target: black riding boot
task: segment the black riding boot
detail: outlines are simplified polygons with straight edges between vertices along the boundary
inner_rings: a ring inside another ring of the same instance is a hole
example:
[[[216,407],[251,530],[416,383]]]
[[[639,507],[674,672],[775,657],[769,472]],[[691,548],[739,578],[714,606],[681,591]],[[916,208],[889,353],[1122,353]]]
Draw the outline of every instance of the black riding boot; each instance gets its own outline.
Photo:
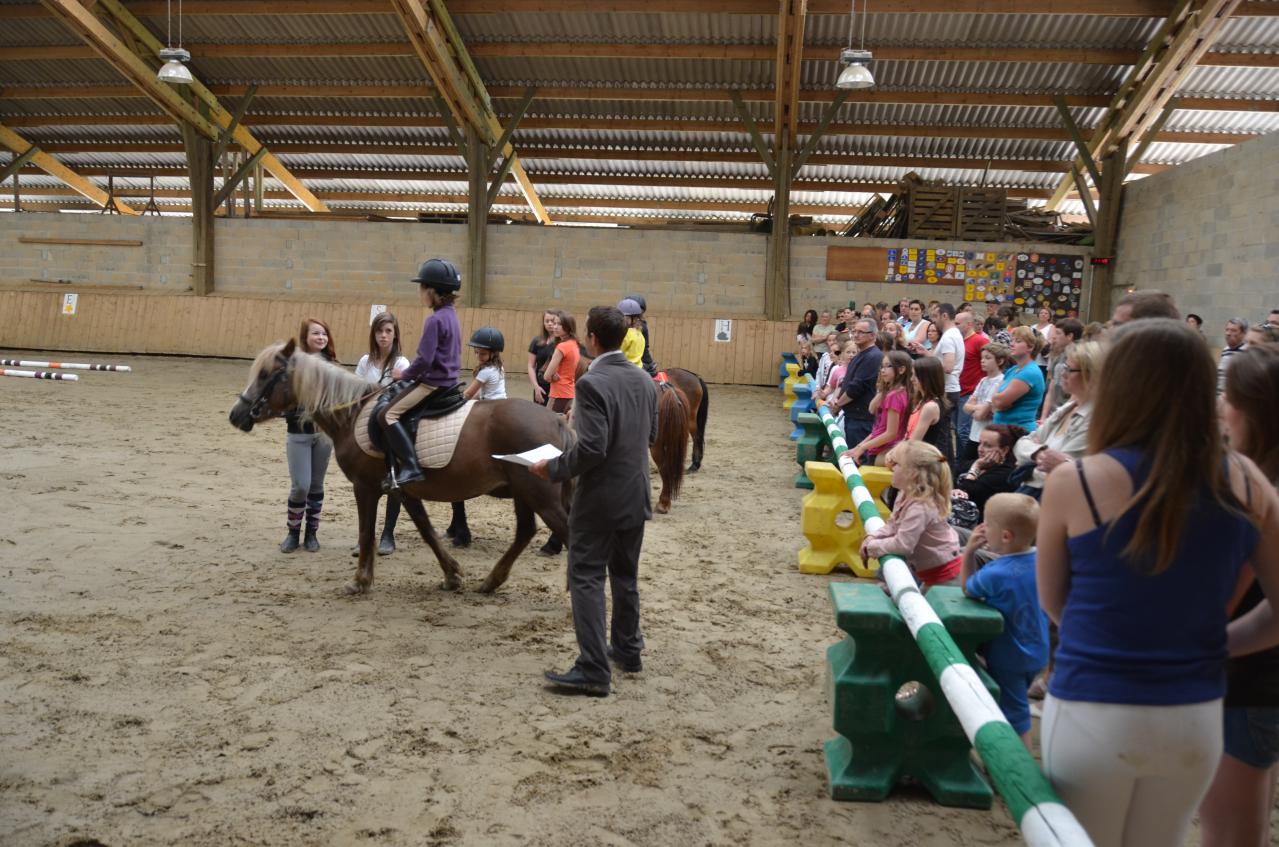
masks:
[[[399,469],[395,476],[395,488],[422,481],[424,477],[417,458],[415,444],[401,423],[397,422],[384,426],[383,431],[387,447],[394,456],[396,465]]]
[[[384,526],[381,535],[378,547],[378,554],[383,556],[393,554],[396,549],[394,534],[401,507],[401,499],[399,495],[394,493],[387,496]]]

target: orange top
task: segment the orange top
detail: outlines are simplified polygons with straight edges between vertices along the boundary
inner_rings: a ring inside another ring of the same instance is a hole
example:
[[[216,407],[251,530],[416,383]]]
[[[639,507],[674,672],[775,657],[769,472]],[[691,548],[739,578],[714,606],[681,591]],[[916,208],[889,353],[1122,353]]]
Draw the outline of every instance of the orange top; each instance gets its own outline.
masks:
[[[559,343],[555,349],[561,353],[561,361],[557,370],[558,379],[550,383],[550,389],[549,396],[554,399],[571,399],[575,397],[576,369],[581,356],[577,341],[569,339]]]

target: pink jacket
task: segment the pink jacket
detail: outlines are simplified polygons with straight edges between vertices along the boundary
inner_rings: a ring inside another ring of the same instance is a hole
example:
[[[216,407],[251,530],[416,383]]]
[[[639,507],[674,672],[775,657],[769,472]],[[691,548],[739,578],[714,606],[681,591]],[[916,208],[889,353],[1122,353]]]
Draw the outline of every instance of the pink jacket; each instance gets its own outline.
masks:
[[[899,494],[890,518],[883,526],[868,537],[866,547],[869,554],[876,558],[886,554],[894,554],[900,556],[917,571],[924,571],[946,564],[961,554],[955,529],[936,511],[933,505],[917,500],[909,499]]]

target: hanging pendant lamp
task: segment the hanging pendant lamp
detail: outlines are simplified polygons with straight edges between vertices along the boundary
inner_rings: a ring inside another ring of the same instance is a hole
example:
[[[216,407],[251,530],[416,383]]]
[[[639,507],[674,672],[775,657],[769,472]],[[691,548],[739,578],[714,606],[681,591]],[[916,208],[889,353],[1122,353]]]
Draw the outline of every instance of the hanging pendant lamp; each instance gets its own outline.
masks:
[[[836,88],[843,90],[857,90],[871,88],[875,83],[873,75],[867,66],[873,57],[871,52],[865,49],[865,32],[866,2],[863,0],[862,20],[860,46],[856,49],[853,48],[853,38],[856,20],[855,0],[850,1],[850,18],[848,47],[842,50],[839,59],[842,69],[836,81]]]
[[[167,46],[159,51],[159,58],[165,62],[157,74],[159,80],[167,83],[188,85],[194,82],[193,76],[187,66],[191,58],[189,51],[181,47],[182,37],[181,0],[179,0],[179,47],[174,47],[172,41],[172,0],[167,1]]]

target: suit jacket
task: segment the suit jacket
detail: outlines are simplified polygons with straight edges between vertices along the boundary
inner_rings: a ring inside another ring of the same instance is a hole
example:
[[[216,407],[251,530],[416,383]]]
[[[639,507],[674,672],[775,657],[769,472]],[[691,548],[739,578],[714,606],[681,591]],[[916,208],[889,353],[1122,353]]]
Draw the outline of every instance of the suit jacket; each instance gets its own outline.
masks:
[[[572,525],[590,531],[636,528],[652,516],[650,488],[649,449],[657,435],[657,392],[654,380],[616,351],[597,358],[588,373],[578,381],[572,414],[577,437],[572,447],[548,464],[549,476],[558,482],[578,476],[571,512]]]

